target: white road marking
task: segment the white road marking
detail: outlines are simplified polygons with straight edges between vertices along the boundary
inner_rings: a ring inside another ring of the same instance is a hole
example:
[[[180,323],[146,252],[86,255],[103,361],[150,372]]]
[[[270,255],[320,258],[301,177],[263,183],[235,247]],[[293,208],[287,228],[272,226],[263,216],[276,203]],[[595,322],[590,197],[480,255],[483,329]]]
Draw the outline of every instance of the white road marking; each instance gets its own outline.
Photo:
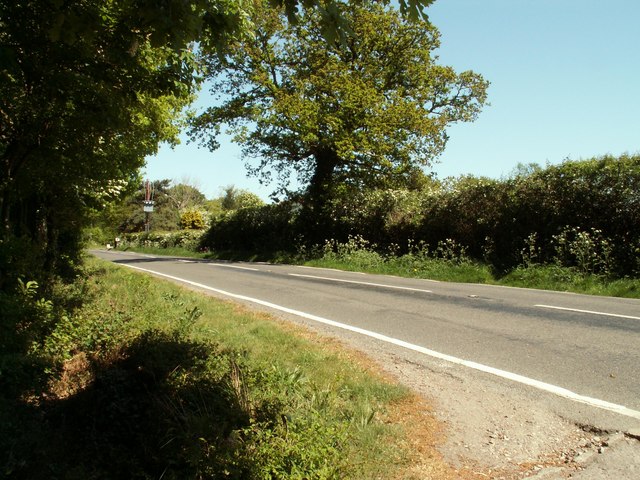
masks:
[[[347,272],[349,273],[361,275],[366,275],[366,273],[362,272],[353,271],[336,269],[334,268],[321,267],[317,267],[301,265],[296,265],[297,268],[307,269],[320,270],[325,270],[338,272],[343,273]]]
[[[548,392],[561,397],[597,408],[614,412],[618,414],[640,420],[640,412],[621,405],[575,393],[565,388],[533,379],[517,374],[459,358],[432,350],[391,337],[357,327],[345,324],[304,312],[292,309],[255,298],[233,293],[181,278],[128,264],[121,264],[127,267],[167,278],[236,299],[246,301],[338,328],[360,334],[430,356],[442,360],[493,375]]]
[[[585,310],[570,308],[556,306],[544,305],[539,304],[534,306],[536,307],[552,309],[582,313],[605,316],[638,320],[640,320],[640,317],[603,312]]]
[[[215,263],[211,263],[210,266],[228,268],[229,268],[252,271],[259,271],[261,270],[255,268],[245,267],[234,265],[219,264]]]
[[[135,252],[124,251],[116,250],[100,250],[101,252],[113,254],[129,255],[142,256],[147,258],[151,258],[155,259],[159,257],[153,255]]]
[[[413,291],[421,292],[426,293],[434,293],[430,290],[420,289],[416,288],[397,286],[392,285],[357,281],[341,279],[325,277],[308,275],[297,274],[289,273],[290,276],[323,280],[346,283],[349,283],[361,285],[381,287],[393,289]]]

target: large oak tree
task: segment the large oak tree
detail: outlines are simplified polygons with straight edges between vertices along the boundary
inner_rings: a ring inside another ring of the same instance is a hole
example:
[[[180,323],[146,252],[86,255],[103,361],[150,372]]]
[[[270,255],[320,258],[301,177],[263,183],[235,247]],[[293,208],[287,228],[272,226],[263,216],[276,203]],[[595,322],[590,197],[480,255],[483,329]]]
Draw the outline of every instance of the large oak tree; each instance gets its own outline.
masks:
[[[224,125],[228,126],[242,146],[250,173],[269,181],[274,171],[284,185],[293,172],[306,190],[311,206],[321,208],[335,186],[376,187],[412,177],[417,168],[429,165],[443,150],[447,141],[446,127],[453,123],[474,120],[485,103],[488,84],[481,76],[470,71],[456,73],[451,67],[440,65],[434,52],[440,45],[438,30],[426,19],[409,21],[384,2],[356,2],[339,5],[339,15],[350,23],[353,32],[344,39],[327,43],[322,14],[313,11],[305,12],[296,23],[288,23],[277,10],[266,7],[256,9],[251,19],[254,25],[254,35],[233,41],[226,56],[211,55],[207,57],[213,93],[218,95],[220,103],[208,109],[194,121],[193,134],[212,149],[217,147],[216,136]]]

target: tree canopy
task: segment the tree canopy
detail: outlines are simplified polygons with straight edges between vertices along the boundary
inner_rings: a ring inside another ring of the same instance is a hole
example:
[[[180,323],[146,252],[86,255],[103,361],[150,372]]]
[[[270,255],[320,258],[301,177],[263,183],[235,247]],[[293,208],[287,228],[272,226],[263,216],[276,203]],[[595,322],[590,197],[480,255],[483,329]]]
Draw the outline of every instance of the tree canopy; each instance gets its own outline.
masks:
[[[322,16],[313,11],[305,12],[294,25],[286,21],[282,12],[265,6],[256,9],[251,19],[255,34],[232,42],[225,56],[208,55],[206,59],[212,82],[212,92],[218,95],[221,104],[209,108],[194,121],[192,133],[213,150],[217,147],[216,138],[223,124],[229,126],[244,149],[250,172],[268,182],[275,171],[283,185],[294,172],[314,202],[320,204],[331,188],[342,185],[374,187],[415,177],[416,168],[428,165],[443,151],[447,140],[446,127],[455,122],[474,120],[485,102],[488,82],[472,71],[457,73],[450,67],[438,64],[434,51],[439,45],[439,32],[425,19],[409,21],[385,3],[356,2],[338,5],[340,15],[347,20],[354,32],[343,41],[326,42]]]
[[[8,245],[32,243],[44,258],[29,257],[49,270],[62,255],[77,252],[77,239],[87,211],[120,194],[130,182],[136,183],[138,171],[146,156],[156,152],[159,142],[175,142],[181,125],[180,113],[192,99],[200,80],[194,48],[211,53],[220,52],[243,36],[250,36],[253,29],[250,20],[253,3],[235,0],[0,0],[0,273],[6,278],[7,268],[29,270],[29,267],[17,267],[16,258],[28,256]],[[293,21],[307,9],[316,11],[323,19],[325,36],[343,39],[348,28],[335,14],[334,0],[273,0]],[[410,0],[404,3],[408,15],[417,12],[431,0]]]
[[[167,11],[150,1],[56,1],[0,0],[0,192],[1,248],[12,238],[39,246],[47,270],[52,268],[59,257],[77,252],[77,241],[88,207],[98,207],[105,201],[118,195],[130,181],[135,180],[146,156],[155,152],[160,141],[175,142],[179,131],[178,113],[191,101],[196,85],[195,57],[188,47],[194,25],[182,1],[163,2],[176,25],[167,25]],[[4,259],[2,267],[13,262],[11,257]]]

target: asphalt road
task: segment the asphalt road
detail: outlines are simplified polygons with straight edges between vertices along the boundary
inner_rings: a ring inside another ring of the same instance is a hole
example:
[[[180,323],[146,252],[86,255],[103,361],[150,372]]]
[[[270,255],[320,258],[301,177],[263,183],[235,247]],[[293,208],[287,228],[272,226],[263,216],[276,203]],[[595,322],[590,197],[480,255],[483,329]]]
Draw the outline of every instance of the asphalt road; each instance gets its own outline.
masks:
[[[493,375],[515,388],[533,388],[545,395],[555,395],[595,411],[605,411],[626,425],[640,426],[640,300],[589,296],[565,293],[482,285],[449,283],[282,265],[197,261],[113,251],[92,251],[96,256],[189,284],[217,296],[228,298],[321,324],[331,329],[345,330],[391,344],[414,355],[423,355],[441,362],[450,362],[486,375]]]

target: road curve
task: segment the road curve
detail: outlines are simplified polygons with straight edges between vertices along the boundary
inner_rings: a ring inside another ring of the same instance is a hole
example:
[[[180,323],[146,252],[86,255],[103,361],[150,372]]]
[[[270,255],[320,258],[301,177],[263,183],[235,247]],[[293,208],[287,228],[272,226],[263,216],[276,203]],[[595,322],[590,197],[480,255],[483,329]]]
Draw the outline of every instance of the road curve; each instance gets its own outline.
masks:
[[[462,284],[293,266],[252,263],[204,261],[146,255],[127,252],[95,250],[93,254],[101,258],[187,284],[221,297],[231,298],[313,323],[321,323],[331,329],[341,329],[390,343],[415,355],[423,355],[439,362],[448,362],[496,376],[517,388],[529,388],[576,403],[599,419],[598,412],[606,411],[610,422],[619,429],[640,427],[640,300],[635,300],[473,284]]]

